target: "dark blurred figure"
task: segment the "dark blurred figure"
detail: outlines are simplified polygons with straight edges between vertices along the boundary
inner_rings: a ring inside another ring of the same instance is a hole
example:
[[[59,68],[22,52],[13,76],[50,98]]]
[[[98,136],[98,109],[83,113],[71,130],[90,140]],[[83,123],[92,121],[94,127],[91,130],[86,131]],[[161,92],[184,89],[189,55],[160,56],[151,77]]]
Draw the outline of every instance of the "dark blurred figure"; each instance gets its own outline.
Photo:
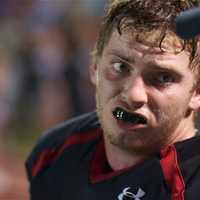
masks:
[[[64,3],[53,4],[52,2],[47,4],[40,2],[36,3],[32,13],[29,19],[30,23],[29,24],[28,44],[22,52],[23,57],[22,62],[25,69],[29,75],[26,75],[26,81],[29,76],[29,84],[23,84],[26,88],[23,93],[21,102],[23,102],[23,96],[30,94],[32,106],[36,112],[34,112],[36,119],[39,119],[41,129],[46,129],[66,119],[94,109],[94,95],[93,87],[90,82],[88,69],[88,65],[90,65],[90,52],[96,39],[101,16],[100,12],[95,12],[89,7],[91,6],[97,5],[89,1],[84,3],[82,1],[75,3],[66,0],[66,9],[64,10],[62,6]],[[101,3],[97,6],[96,11],[100,8],[99,5],[105,5]]]

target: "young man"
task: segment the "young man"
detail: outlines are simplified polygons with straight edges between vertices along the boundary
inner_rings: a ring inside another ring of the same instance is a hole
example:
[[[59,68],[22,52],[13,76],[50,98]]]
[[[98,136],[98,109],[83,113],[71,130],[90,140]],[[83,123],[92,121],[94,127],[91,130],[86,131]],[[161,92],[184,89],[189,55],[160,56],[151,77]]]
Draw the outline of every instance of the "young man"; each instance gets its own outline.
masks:
[[[62,200],[66,199],[75,200],[123,200],[127,199],[140,200],[200,200],[199,190],[200,186],[200,140],[195,125],[195,121],[200,104],[199,81],[200,59],[199,38],[182,41],[175,33],[175,19],[180,12],[199,5],[200,1],[196,0],[164,0],[113,0],[110,5],[101,30],[94,53],[94,63],[90,69],[92,81],[96,87],[97,113],[90,113],[67,122],[49,132],[38,144],[29,158],[26,164],[30,182],[30,189],[32,200],[46,199],[51,200]]]

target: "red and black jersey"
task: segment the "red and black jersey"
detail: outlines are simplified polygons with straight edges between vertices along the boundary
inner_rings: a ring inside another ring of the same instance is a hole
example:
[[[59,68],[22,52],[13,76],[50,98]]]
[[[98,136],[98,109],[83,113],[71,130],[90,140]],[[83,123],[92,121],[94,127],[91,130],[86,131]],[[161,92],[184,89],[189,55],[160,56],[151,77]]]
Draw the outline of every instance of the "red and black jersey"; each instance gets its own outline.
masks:
[[[27,160],[26,165],[28,176],[30,183],[31,200],[133,200],[200,200],[200,137],[198,136],[176,144],[169,146],[142,163],[124,170],[114,171],[111,169],[106,159],[102,134],[102,130],[98,121],[96,113],[90,113],[71,120],[52,130],[42,137]]]

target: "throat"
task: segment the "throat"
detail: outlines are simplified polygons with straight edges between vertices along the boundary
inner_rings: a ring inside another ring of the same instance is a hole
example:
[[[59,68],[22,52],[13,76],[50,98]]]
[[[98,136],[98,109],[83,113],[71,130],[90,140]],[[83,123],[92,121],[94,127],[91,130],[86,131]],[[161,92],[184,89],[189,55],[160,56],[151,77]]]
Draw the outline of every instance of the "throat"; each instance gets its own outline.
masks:
[[[142,163],[148,158],[143,155],[139,155],[132,153],[131,153],[120,148],[112,144],[107,140],[105,138],[105,151],[107,160],[110,166],[114,171],[123,170],[128,168],[133,167]]]

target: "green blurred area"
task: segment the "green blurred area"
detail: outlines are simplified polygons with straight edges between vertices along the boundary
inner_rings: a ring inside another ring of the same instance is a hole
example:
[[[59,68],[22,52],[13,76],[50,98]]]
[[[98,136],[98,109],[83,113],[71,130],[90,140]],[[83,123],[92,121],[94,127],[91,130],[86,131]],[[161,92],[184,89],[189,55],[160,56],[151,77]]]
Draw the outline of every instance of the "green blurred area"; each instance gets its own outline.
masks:
[[[6,134],[3,135],[2,140],[2,145],[3,149],[12,154],[17,155],[23,158],[26,158],[31,151],[34,146],[41,135],[42,130],[41,129],[38,124],[36,120],[33,119],[31,122],[26,122],[20,121],[22,122],[15,121],[17,122],[12,123],[12,127],[9,127],[6,133]]]

